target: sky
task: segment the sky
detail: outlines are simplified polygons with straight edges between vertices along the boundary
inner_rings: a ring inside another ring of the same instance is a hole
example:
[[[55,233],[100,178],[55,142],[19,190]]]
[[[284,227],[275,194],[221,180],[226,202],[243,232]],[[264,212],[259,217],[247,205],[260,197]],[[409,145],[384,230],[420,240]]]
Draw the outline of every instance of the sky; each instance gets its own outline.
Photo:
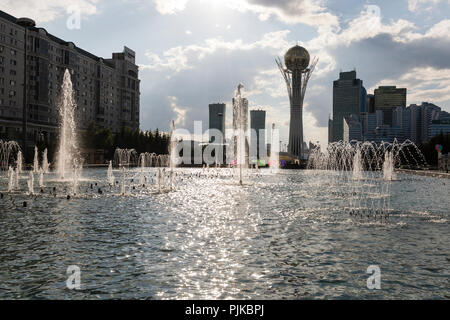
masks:
[[[383,0],[377,1],[337,0],[74,0],[70,1],[50,0],[0,0],[0,9],[18,17],[26,16],[35,20],[38,26],[57,36],[101,57],[110,58],[113,52],[121,52],[124,45],[135,51],[141,82],[141,112],[140,125],[143,130],[153,129],[168,130],[172,119],[177,127],[193,130],[194,121],[203,121],[203,131],[208,127],[208,103],[227,102],[227,125],[231,128],[231,100],[238,83],[244,84],[244,95],[249,99],[249,109],[266,109],[267,129],[274,122],[279,129],[281,141],[287,143],[289,123],[289,104],[286,87],[274,61],[297,43],[305,47],[319,62],[310,80],[305,98],[303,123],[305,140],[327,145],[328,118],[332,111],[332,84],[341,71],[356,70],[369,94],[380,85],[394,85],[408,88],[407,104],[431,102],[450,112],[450,0]]]

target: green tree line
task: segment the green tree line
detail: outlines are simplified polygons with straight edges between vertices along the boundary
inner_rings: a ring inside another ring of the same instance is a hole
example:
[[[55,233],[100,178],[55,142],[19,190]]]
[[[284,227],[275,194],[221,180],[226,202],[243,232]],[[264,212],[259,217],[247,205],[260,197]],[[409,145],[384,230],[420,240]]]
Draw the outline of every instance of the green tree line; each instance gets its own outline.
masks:
[[[433,166],[437,166],[438,162],[438,153],[436,150],[436,145],[443,145],[442,153],[445,154],[450,153],[450,134],[444,134],[442,133],[432,138],[427,142],[420,145],[419,148],[425,157],[428,164]]]
[[[127,127],[123,127],[119,133],[113,135],[110,129],[101,127],[92,122],[82,136],[82,141],[81,146],[84,148],[97,149],[101,149],[105,150],[105,159],[112,159],[116,148],[129,149],[134,149],[139,153],[146,152],[160,154],[167,154],[170,137],[167,133],[162,133],[157,129],[153,131],[142,131],[138,129],[131,129]]]

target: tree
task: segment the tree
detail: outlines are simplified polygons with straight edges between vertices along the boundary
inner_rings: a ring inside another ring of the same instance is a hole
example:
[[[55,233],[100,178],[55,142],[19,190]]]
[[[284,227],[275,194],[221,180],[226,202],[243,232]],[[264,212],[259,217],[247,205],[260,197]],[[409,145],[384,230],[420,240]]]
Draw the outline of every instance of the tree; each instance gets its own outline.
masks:
[[[450,134],[445,134],[445,135],[441,132],[440,134],[432,138],[428,142],[424,143],[419,146],[420,151],[423,153],[428,164],[435,166],[437,166],[438,162],[438,153],[436,150],[436,145],[438,144],[443,146],[442,153],[450,153]]]

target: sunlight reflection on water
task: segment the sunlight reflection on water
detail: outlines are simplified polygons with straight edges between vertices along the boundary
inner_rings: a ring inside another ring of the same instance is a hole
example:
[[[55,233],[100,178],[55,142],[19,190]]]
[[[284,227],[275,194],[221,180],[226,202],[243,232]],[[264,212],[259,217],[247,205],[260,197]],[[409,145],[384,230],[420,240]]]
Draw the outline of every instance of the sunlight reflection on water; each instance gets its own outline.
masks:
[[[450,298],[448,286],[449,266],[449,228],[450,184],[435,178],[399,175],[400,180],[392,183],[391,203],[393,212],[388,222],[364,218],[352,218],[343,210],[351,196],[347,187],[338,183],[333,172],[307,171],[283,171],[272,175],[268,169],[257,175],[251,173],[242,187],[230,178],[214,174],[195,176],[201,169],[177,169],[176,191],[158,194],[150,187],[137,186],[128,196],[120,196],[120,187],[109,189],[106,185],[106,169],[85,169],[80,183],[82,193],[67,201],[62,193],[55,197],[49,194],[53,185],[62,190],[62,183],[48,180],[44,193],[32,197],[21,194],[6,195],[0,202],[0,298],[73,298],[96,299],[102,298],[183,299],[246,299],[357,298]],[[366,268],[372,264],[378,264],[382,271],[383,290],[374,292],[366,288]],[[81,266],[81,291],[71,291],[65,288],[66,268],[73,264]],[[101,195],[88,186],[97,180],[105,192]],[[7,179],[2,175],[0,189],[6,191]],[[153,169],[146,169],[147,176],[155,175]],[[128,173],[130,179],[137,173],[133,170]],[[29,202],[25,209],[21,205],[23,201]]]

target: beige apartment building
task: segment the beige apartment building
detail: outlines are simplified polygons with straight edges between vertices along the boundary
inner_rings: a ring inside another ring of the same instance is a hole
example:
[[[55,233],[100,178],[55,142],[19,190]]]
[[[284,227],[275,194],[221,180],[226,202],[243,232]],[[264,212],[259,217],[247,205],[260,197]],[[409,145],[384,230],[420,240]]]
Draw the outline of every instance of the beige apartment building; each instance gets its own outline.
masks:
[[[26,18],[16,18],[0,10],[0,139],[19,141],[28,154],[38,139],[57,139],[57,131],[59,119],[59,108],[58,103],[63,76],[66,69],[70,70],[77,105],[76,112],[76,120],[80,130],[86,129],[91,122],[110,129],[114,133],[119,132],[122,127],[139,128],[140,94],[140,81],[138,77],[138,67],[135,63],[135,52],[127,47],[121,52],[112,54],[112,59],[104,59],[77,47],[74,43],[65,41],[54,36],[42,28],[36,27],[33,20]]]

